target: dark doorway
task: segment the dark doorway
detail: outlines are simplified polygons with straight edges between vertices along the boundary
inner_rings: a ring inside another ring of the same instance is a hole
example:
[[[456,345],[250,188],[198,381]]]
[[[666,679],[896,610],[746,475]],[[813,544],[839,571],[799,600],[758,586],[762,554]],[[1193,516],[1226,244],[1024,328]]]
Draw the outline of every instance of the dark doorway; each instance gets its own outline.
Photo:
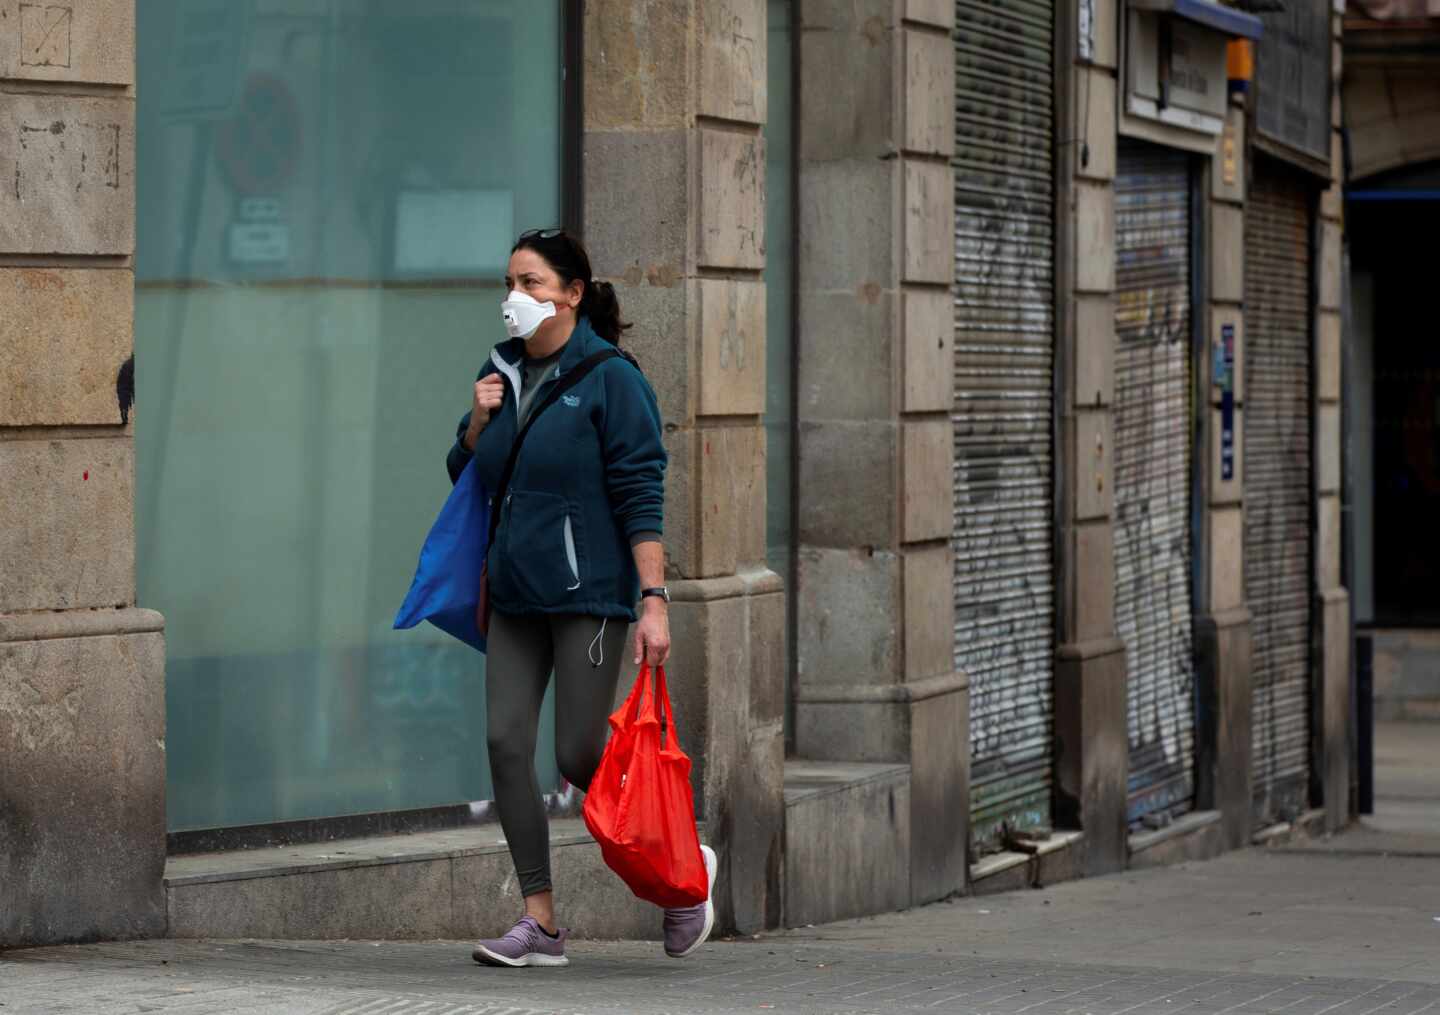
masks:
[[[1358,530],[1358,557],[1370,556],[1369,581],[1373,582],[1373,616],[1358,619],[1384,626],[1440,626],[1440,346],[1433,244],[1440,227],[1440,165],[1361,182],[1350,190],[1348,224],[1358,294],[1365,294],[1355,307],[1358,341],[1369,340],[1373,376],[1370,444],[1355,447],[1359,458],[1370,452],[1373,471],[1371,531]]]

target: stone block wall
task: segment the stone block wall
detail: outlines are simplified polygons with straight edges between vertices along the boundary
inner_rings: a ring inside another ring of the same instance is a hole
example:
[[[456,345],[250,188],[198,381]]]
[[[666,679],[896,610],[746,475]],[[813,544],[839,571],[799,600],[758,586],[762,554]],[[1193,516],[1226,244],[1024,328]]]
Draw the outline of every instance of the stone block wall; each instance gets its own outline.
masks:
[[[1245,211],[1247,168],[1246,112],[1242,96],[1233,96],[1228,107],[1225,125],[1205,165],[1203,233],[1208,249],[1208,293],[1199,294],[1206,346],[1204,362],[1212,363],[1228,329],[1234,336],[1233,472],[1227,481],[1222,472],[1222,387],[1214,382],[1206,386],[1201,444],[1196,450],[1204,465],[1202,495],[1205,513],[1201,560],[1197,561],[1200,577],[1194,634],[1198,686],[1196,784],[1197,808],[1222,813],[1219,835],[1224,848],[1238,848],[1249,842],[1251,817],[1252,731],[1251,615],[1244,602],[1244,475]]]
[[[596,0],[585,5],[585,235],[598,277],[615,281],[626,317],[637,325],[625,338],[658,391],[670,455],[665,539],[674,649],[671,685],[683,744],[693,760],[699,810],[722,862],[716,892],[721,925],[749,931],[779,924],[781,904],[784,740],[785,608],[781,579],[765,567],[765,441],[761,415],[765,400],[765,249],[766,5],[763,0]]]
[[[1115,98],[1119,84],[1119,14],[1115,1],[1096,2],[1090,37],[1081,47],[1074,17],[1061,10],[1057,27],[1057,128],[1065,138],[1085,137],[1085,145],[1057,145],[1059,185],[1057,208],[1057,367],[1061,376],[1059,473],[1068,479],[1059,499],[1060,551],[1057,556],[1057,657],[1055,667],[1055,819],[1060,827],[1082,830],[1079,867],[1087,875],[1122,869],[1126,863],[1126,795],[1128,762],[1125,647],[1116,633],[1113,510],[1114,302],[1116,267],[1114,212],[1118,124]]]
[[[803,760],[910,763],[910,899],[917,904],[947,895],[965,886],[969,799],[968,683],[953,658],[953,356],[954,98],[953,6],[945,3],[801,0],[799,38],[799,424],[796,751]]]
[[[1324,764],[1319,776],[1328,831],[1338,830],[1354,817],[1350,792],[1351,724],[1351,651],[1353,643],[1348,591],[1342,584],[1341,555],[1341,487],[1342,439],[1340,421],[1342,375],[1340,347],[1343,289],[1348,283],[1344,270],[1343,188],[1345,181],[1340,103],[1332,102],[1332,133],[1330,183],[1320,202],[1316,253],[1317,301],[1313,333],[1316,387],[1312,425],[1314,454],[1315,540],[1316,631],[1313,657],[1318,664],[1318,724],[1312,735]],[[1343,79],[1343,12],[1332,13],[1332,88],[1339,93]]]
[[[166,929],[162,878],[165,856],[164,642],[160,615],[135,608],[133,488],[132,324],[134,221],[134,0],[58,0],[45,4],[0,2],[0,248],[0,547],[0,849],[0,948],[43,943],[159,935]]]

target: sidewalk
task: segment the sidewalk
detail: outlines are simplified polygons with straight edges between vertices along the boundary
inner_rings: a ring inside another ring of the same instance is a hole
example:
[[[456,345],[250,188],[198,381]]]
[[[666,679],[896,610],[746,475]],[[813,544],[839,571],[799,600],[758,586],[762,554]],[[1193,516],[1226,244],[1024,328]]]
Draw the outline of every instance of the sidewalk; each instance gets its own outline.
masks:
[[[116,1015],[139,1012],[436,1015],[569,1015],[573,1013],[870,1012],[1127,1013],[1285,1012],[1289,1015],[1440,1012],[1440,859],[1249,850],[1208,863],[1073,882],[1038,891],[960,900],[900,914],[736,942],[713,942],[691,961],[668,961],[655,943],[577,943],[570,948],[571,966],[560,970],[496,970],[475,966],[465,943],[154,942],[43,949],[0,956],[0,1012]]]
[[[1440,857],[1440,722],[1377,722],[1375,733],[1375,814],[1362,817],[1358,825],[1340,836],[1310,842],[1305,848],[1318,851]]]
[[[1206,863],[1134,872],[1005,895],[966,898],[893,915],[710,945],[685,963],[668,960],[655,942],[579,942],[570,947],[571,966],[558,970],[495,970],[473,964],[467,942],[154,942],[41,949],[0,955],[0,1015],[271,1012],[304,1015],[573,1015],[584,1013],[707,1015],[736,1012],[851,1013],[953,1012],[1042,1015],[1234,1015],[1272,1011],[1295,1015],[1440,1015],[1440,763],[1440,724],[1387,727],[1377,738],[1377,815],[1363,826],[1331,839],[1280,849],[1243,851]]]

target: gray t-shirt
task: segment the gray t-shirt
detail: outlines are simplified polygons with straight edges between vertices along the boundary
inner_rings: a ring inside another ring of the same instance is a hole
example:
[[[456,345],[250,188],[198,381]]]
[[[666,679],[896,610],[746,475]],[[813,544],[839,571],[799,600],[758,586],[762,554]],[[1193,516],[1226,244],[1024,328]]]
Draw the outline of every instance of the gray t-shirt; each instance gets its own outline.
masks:
[[[536,360],[525,356],[521,369],[522,385],[517,404],[519,425],[523,427],[535,404],[535,397],[540,387],[554,376],[564,347],[550,355]]]

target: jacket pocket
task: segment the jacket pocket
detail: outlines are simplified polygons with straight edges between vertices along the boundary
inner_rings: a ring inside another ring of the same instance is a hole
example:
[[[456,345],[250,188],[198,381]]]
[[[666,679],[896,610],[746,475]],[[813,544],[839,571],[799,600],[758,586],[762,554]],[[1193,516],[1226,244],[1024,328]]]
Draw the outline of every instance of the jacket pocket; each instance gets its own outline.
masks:
[[[544,607],[562,605],[573,600],[585,586],[586,562],[583,533],[577,509],[567,498],[548,493],[516,490],[510,493],[503,508],[504,530],[500,543],[501,559],[492,580],[500,578],[495,594],[520,606]]]

